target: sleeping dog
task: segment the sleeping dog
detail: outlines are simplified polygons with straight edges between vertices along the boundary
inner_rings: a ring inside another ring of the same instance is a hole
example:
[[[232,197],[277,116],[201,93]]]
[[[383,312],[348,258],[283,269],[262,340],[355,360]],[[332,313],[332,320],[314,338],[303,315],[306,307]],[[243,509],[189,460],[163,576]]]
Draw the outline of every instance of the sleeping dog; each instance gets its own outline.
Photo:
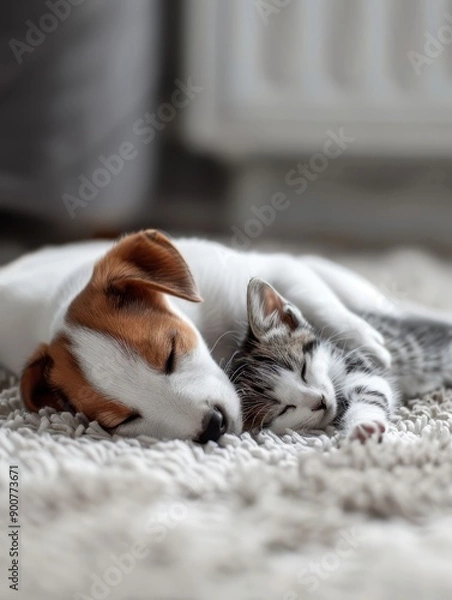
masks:
[[[273,284],[318,328],[341,341],[346,348],[360,347],[386,366],[391,360],[380,334],[348,309],[309,260],[282,254],[244,254],[211,242],[195,239],[178,240],[175,244],[158,231],[148,230],[125,236],[116,242],[88,242],[45,248],[25,256],[0,269],[0,363],[19,376],[23,403],[34,412],[46,406],[83,413],[109,431],[128,436],[144,434],[159,438],[193,439],[202,443],[217,439],[224,433],[240,433],[242,426],[239,398],[228,378],[208,349],[224,334],[232,330],[242,334],[247,322],[246,299],[247,284],[252,277],[258,276]],[[219,344],[216,353],[226,352]]]

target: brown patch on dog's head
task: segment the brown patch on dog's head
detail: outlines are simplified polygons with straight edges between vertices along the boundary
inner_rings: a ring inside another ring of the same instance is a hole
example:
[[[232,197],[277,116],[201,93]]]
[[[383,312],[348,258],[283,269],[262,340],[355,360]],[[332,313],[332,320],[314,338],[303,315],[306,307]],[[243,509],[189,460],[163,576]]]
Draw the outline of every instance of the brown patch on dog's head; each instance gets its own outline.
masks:
[[[23,371],[20,384],[21,395],[25,405],[30,411],[37,411],[45,406],[50,406],[58,410],[62,408],[58,398],[55,394],[50,383],[50,373],[53,363],[49,353],[49,346],[46,344],[41,344],[30,358]]]
[[[175,356],[187,353],[196,347],[198,340],[196,332],[191,325],[171,309],[165,294],[171,295],[195,302],[200,302],[201,298],[188,266],[174,245],[162,234],[156,231],[146,231],[125,237],[115,245],[95,267],[91,281],[72,303],[68,311],[68,321],[108,335],[140,354],[146,361],[159,370],[164,370],[168,355],[174,349]]]
[[[68,326],[80,326],[109,336],[127,348],[137,353],[158,371],[170,373],[169,363],[177,364],[177,358],[192,351],[198,345],[198,333],[188,322],[172,310],[165,294],[196,302],[202,301],[187,264],[172,243],[161,233],[151,230],[124,237],[95,265],[92,276],[88,284],[72,302],[67,313]],[[44,406],[50,406],[58,410],[71,409],[85,414],[107,428],[116,426],[134,415],[133,409],[106,397],[92,388],[71,351],[69,338],[59,334],[49,345],[41,345],[30,359],[22,375],[21,388],[25,405],[31,410],[37,411]]]
[[[83,412],[89,419],[98,421],[102,426],[108,429],[115,427],[131,417],[134,411],[130,408],[120,403],[107,398],[93,389],[86,380],[78,365],[69,349],[69,341],[63,336],[59,336],[49,345],[42,344],[33,355],[23,372],[21,380],[21,393],[25,406],[30,410],[36,412],[45,406],[49,406],[58,410],[69,410],[73,412]]]

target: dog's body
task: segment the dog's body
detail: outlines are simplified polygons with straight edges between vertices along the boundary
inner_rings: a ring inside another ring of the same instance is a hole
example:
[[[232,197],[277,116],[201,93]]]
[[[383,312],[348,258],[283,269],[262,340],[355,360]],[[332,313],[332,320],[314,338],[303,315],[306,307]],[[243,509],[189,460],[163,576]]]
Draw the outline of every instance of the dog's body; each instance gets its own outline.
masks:
[[[244,254],[211,242],[193,239],[178,240],[175,248],[161,233],[151,231],[127,236],[115,244],[108,242],[81,243],[45,249],[25,256],[0,270],[0,362],[16,374],[23,371],[22,392],[26,405],[35,411],[46,405],[84,412],[107,428],[129,435],[144,433],[158,437],[216,439],[223,431],[238,432],[241,428],[239,402],[234,389],[208,351],[227,332],[242,333],[246,325],[246,290],[249,279],[257,275],[270,282],[295,304],[311,322],[349,348],[362,347],[378,360],[387,364],[389,356],[378,333],[346,307],[360,302],[373,309],[389,302],[369,284],[347,272],[348,279],[331,263],[311,258],[294,258],[287,255]],[[227,352],[217,345],[216,357],[228,358]]]

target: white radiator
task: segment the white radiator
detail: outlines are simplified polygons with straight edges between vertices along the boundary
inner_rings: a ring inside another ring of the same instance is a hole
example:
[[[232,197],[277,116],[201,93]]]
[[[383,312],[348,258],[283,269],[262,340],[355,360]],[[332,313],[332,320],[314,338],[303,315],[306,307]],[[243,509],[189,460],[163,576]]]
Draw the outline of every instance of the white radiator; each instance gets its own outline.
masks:
[[[184,136],[196,149],[240,159],[243,155],[289,155],[315,151],[324,142],[327,130],[343,127],[348,134],[356,139],[347,154],[413,157],[436,156],[448,157],[452,155],[452,0],[185,0],[185,54],[186,74],[205,89],[188,108],[185,114]]]

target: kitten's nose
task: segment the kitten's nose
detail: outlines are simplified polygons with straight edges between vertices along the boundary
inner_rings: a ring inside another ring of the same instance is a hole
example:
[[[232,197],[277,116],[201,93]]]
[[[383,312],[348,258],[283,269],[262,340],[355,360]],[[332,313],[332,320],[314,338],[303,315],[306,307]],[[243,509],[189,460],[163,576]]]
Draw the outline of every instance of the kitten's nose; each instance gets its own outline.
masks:
[[[326,400],[324,395],[322,394],[321,393],[319,401],[316,405],[312,410],[314,412],[322,410],[326,410],[327,408]]]
[[[197,440],[199,443],[204,444],[210,441],[217,441],[219,437],[227,431],[227,419],[224,412],[220,406],[216,406],[206,415],[203,421],[203,430]]]

